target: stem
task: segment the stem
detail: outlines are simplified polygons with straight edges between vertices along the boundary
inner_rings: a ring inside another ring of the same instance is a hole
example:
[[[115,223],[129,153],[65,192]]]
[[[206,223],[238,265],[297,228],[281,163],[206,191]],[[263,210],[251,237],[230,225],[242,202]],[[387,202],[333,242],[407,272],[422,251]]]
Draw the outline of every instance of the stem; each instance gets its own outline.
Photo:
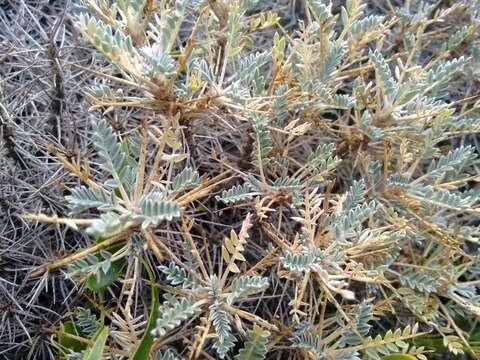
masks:
[[[121,233],[114,235],[98,244],[82,250],[72,255],[65,258],[49,264],[44,265],[38,268],[29,275],[31,278],[40,276],[46,272],[52,271],[69,264],[73,262],[90,254],[97,252],[110,246],[129,237],[134,231],[134,227],[129,227],[131,228],[124,229]]]

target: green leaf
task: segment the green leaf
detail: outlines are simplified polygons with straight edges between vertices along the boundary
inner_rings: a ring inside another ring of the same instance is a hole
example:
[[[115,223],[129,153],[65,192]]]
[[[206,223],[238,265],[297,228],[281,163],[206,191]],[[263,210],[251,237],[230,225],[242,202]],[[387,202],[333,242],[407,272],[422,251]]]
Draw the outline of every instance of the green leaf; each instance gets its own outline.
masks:
[[[211,311],[212,321],[216,333],[218,337],[216,339],[213,346],[217,353],[222,360],[233,346],[234,348],[236,339],[232,334],[231,325],[231,315],[224,309],[223,304],[219,302],[216,302],[209,307]]]
[[[306,349],[318,355],[322,352],[323,344],[322,346],[321,340],[318,334],[313,334],[309,332],[305,332],[300,334],[296,334],[293,338],[290,339],[294,348]]]
[[[318,19],[319,20],[323,22],[328,20],[332,18],[332,5],[330,2],[327,6],[320,0],[311,0],[307,2],[310,6],[313,13]]]
[[[59,344],[64,348],[76,352],[81,352],[86,348],[86,344],[83,343],[77,340],[65,335],[59,335]],[[80,336],[82,335],[75,327],[73,321],[65,321],[62,325],[63,331],[64,333],[76,336]]]
[[[239,201],[249,200],[253,198],[253,196],[258,195],[258,192],[251,190],[247,183],[243,185],[238,185],[231,188],[223,191],[221,196],[216,195],[216,199],[226,204],[235,203]]]
[[[254,163],[260,167],[266,164],[268,161],[267,155],[269,155],[272,150],[272,140],[270,131],[268,129],[269,121],[267,117],[255,114],[250,116],[250,120],[254,131],[251,136],[254,141],[255,147],[255,156]]]
[[[154,358],[154,360],[181,360],[181,358],[177,356],[175,352],[170,349],[168,349],[165,351],[157,352]]]
[[[431,162],[428,169],[428,175],[438,177],[443,176],[446,172],[451,171],[459,171],[465,163],[473,161],[477,156],[473,147],[469,145],[465,147],[461,146],[452,151],[447,154],[442,156],[437,160]]]
[[[96,337],[95,341],[92,347],[86,350],[85,354],[84,355],[83,360],[98,360],[102,358],[102,354],[103,354],[109,332],[109,328],[105,326],[99,332]]]
[[[434,84],[439,84],[447,81],[454,75],[460,71],[462,71],[467,61],[467,60],[464,56],[460,56],[462,57],[452,59],[452,60],[440,62],[438,63],[427,72],[424,86],[428,89],[428,88],[432,89]]]
[[[146,329],[138,347],[130,360],[149,360],[150,351],[153,344],[154,338],[151,332],[154,329],[157,316],[158,316],[158,310],[159,300],[158,291],[155,286],[151,286],[151,310]],[[151,270],[148,264],[144,261],[142,261],[147,272],[149,278],[152,284],[156,281]]]
[[[142,228],[146,228],[151,225],[157,225],[160,221],[167,220],[169,221],[175,218],[180,216],[181,210],[179,204],[175,202],[162,200],[161,196],[155,193],[145,197],[141,200],[140,205],[140,214],[137,216],[141,219],[143,219]]]
[[[284,251],[284,256],[280,258],[282,265],[287,269],[291,271],[300,272],[308,272],[313,270],[316,265],[320,265],[325,255],[323,251],[319,249],[303,249],[301,252],[295,253],[288,251],[289,250]]]
[[[79,307],[79,312],[76,318],[75,324],[81,329],[81,332],[91,338],[97,331],[99,326],[96,315],[91,313],[91,309]]]
[[[89,16],[87,13],[81,12],[77,19],[77,24],[81,28],[84,35],[88,36],[88,40],[104,55],[113,62],[117,61],[119,52],[131,61],[133,61],[137,55],[137,53],[132,45],[132,40],[130,36],[126,36],[119,30],[112,32],[112,29],[110,25],[106,25],[103,21]]]
[[[169,281],[171,285],[175,286],[180,285],[184,288],[189,288],[194,289],[197,285],[191,273],[187,272],[185,269],[181,268],[172,262],[170,262],[168,266],[161,265],[157,268],[167,276],[167,281]]]
[[[363,336],[367,336],[372,326],[368,323],[373,320],[373,306],[365,302],[361,302],[356,308],[355,311],[355,315],[353,320],[355,332],[351,329],[347,329],[341,333],[341,338],[339,342],[341,347],[347,345],[359,345],[364,341],[359,335]],[[344,327],[343,319],[336,320]]]
[[[65,197],[69,207],[73,213],[79,213],[87,209],[92,208],[96,208],[103,209],[108,208],[112,206],[109,200],[108,194],[104,190],[98,191],[94,190],[84,186],[80,186],[72,189],[71,194]]]
[[[362,36],[362,35],[366,33],[374,30],[381,25],[385,18],[382,16],[375,15],[371,15],[357,21],[350,27],[349,32],[353,38],[358,38]]]
[[[118,215],[117,213],[113,212],[108,212],[103,214],[92,223],[86,230],[87,233],[97,238],[101,237],[106,238],[120,231],[127,222],[132,219],[131,215],[129,214]]]
[[[155,327],[151,332],[153,336],[164,336],[169,331],[180,325],[184,321],[195,315],[201,311],[201,303],[197,301],[192,297],[177,299],[172,297],[160,306],[158,312],[158,316]]]
[[[322,82],[327,80],[331,78],[333,73],[337,70],[338,66],[341,64],[342,60],[347,52],[347,48],[345,42],[338,44],[331,43],[332,46],[331,50],[325,58],[323,62],[323,66],[322,69],[316,76],[317,81],[321,81]]]
[[[140,50],[141,55],[143,56],[147,63],[143,65],[142,69],[142,73],[146,76],[150,78],[154,78],[160,75],[171,76],[175,74],[175,63],[173,59],[170,55],[166,53],[162,53],[161,49],[155,47],[149,46],[151,47],[146,47]]]
[[[172,191],[176,192],[196,187],[196,186],[200,185],[201,181],[200,177],[197,171],[187,167],[181,171],[178,175],[173,178],[172,185]]]
[[[163,12],[160,20],[157,17],[157,24],[161,25],[160,32],[160,49],[165,53],[169,53],[172,49],[179,30],[184,18],[184,1],[176,1],[175,7]]]
[[[119,178],[121,178],[120,174],[127,164],[127,158],[124,150],[119,140],[117,135],[105,119],[103,118],[93,122],[93,125],[95,133],[95,144],[98,150],[99,155],[103,158],[107,170]]]
[[[245,343],[243,348],[242,348],[234,359],[238,360],[262,360],[265,358],[267,351],[267,344],[270,334],[268,331],[264,330],[257,325],[254,325],[254,329],[248,332],[248,339]]]
[[[347,196],[343,204],[343,208],[347,211],[351,209],[357,205],[362,201],[364,197],[366,192],[366,188],[365,183],[362,179],[361,181],[354,181],[352,185],[350,187],[347,193]]]
[[[399,279],[403,286],[407,286],[412,289],[417,289],[421,291],[429,293],[436,291],[439,285],[437,277],[432,274],[426,274],[422,272],[411,269],[408,269],[399,274]]]
[[[269,284],[268,278],[259,276],[250,277],[248,276],[240,276],[232,281],[231,289],[231,293],[228,295],[227,300],[228,303],[233,303],[236,299],[249,296],[263,291],[268,288]]]
[[[116,261],[112,262],[110,267],[106,273],[101,270],[95,275],[89,275],[87,282],[87,287],[91,290],[97,292],[103,290],[114,282],[120,275],[123,267],[125,263],[125,259],[122,258]]]
[[[405,354],[393,354],[389,355],[382,357],[382,360],[415,360],[417,359],[413,356]]]
[[[377,77],[386,98],[392,103],[395,99],[399,91],[399,87],[392,75],[391,71],[382,54],[376,49],[372,52],[370,52],[369,56],[374,66]]]

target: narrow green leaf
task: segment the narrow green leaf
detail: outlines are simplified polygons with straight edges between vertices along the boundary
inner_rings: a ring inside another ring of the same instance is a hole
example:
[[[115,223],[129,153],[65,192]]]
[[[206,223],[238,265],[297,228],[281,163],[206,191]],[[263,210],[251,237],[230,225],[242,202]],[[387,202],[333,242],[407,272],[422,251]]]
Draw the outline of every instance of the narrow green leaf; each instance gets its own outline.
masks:
[[[154,338],[151,332],[155,326],[158,311],[159,303],[158,289],[152,285],[151,290],[151,310],[146,329],[139,345],[135,351],[131,359],[134,360],[148,360],[149,358],[151,348],[153,344]],[[148,264],[144,261],[142,261],[147,272],[149,279],[153,285],[155,279],[151,270]]]
[[[389,355],[382,357],[382,360],[415,360],[417,359],[413,356],[406,354],[393,354]]]
[[[85,354],[84,355],[83,360],[100,360],[102,357],[106,343],[107,338],[109,333],[109,328],[105,326],[99,332],[95,339],[95,341],[92,347],[86,350]]]

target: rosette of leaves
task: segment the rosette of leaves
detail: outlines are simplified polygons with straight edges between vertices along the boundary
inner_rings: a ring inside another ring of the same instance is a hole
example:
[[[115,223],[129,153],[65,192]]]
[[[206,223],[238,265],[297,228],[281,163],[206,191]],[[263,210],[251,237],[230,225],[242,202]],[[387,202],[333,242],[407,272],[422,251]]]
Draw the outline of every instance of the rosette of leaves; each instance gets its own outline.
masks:
[[[177,327],[183,322],[192,319],[192,317],[205,315],[208,329],[211,325],[215,332],[213,347],[219,357],[223,359],[232,349],[237,341],[233,328],[233,319],[237,317],[255,324],[254,331],[251,336],[259,338],[252,339],[253,343],[248,343],[246,353],[262,353],[262,344],[255,344],[267,335],[261,331],[256,322],[263,326],[276,327],[251,314],[241,311],[235,307],[235,303],[242,301],[253,295],[261,293],[269,287],[269,281],[266,277],[239,275],[231,278],[230,273],[237,274],[241,272],[237,264],[246,261],[242,254],[247,244],[248,230],[251,225],[250,215],[247,215],[238,234],[233,229],[229,238],[224,238],[223,257],[227,264],[220,278],[215,275],[211,276],[206,273],[202,276],[198,276],[198,269],[204,268],[204,264],[197,258],[187,257],[183,259],[185,268],[171,262],[169,266],[162,265],[158,268],[166,277],[167,282],[176,287],[180,287],[185,295],[181,298],[171,295],[167,295],[166,300],[158,309],[159,316],[151,333],[155,336],[163,336]],[[203,346],[202,341],[196,346]]]

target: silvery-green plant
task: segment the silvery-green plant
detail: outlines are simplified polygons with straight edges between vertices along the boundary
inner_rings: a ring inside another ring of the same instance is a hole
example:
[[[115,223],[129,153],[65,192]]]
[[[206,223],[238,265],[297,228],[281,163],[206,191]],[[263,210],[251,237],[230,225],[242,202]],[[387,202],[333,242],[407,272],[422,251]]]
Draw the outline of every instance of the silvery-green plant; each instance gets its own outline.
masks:
[[[470,7],[463,3],[437,8],[424,1],[408,1],[387,13],[371,13],[366,1],[348,0],[337,8],[330,1],[310,0],[303,2],[295,22],[285,28],[284,7],[273,2],[241,1],[123,1],[86,0],[75,19],[75,26],[97,52],[105,72],[105,79],[86,90],[94,108],[103,112],[90,126],[96,151],[88,166],[71,161],[50,146],[50,151],[83,182],[64,198],[75,218],[28,214],[24,217],[82,228],[95,243],[33,272],[35,276],[67,266],[67,277],[86,282],[95,295],[99,330],[111,322],[121,328],[109,338],[103,354],[144,360],[155,353],[157,358],[221,358],[254,359],[289,357],[303,359],[376,359],[395,354],[407,359],[425,359],[431,346],[427,336],[442,338],[444,350],[456,354],[478,352],[466,332],[475,332],[472,316],[479,316],[478,276],[478,150],[475,136],[478,131],[477,95],[467,90],[465,75],[475,70],[478,56],[461,48],[477,40],[472,29],[478,20],[474,11],[469,24],[453,29],[443,25]],[[114,119],[130,110],[141,111],[142,120],[126,117],[126,129],[114,130]],[[71,351],[63,340],[65,327],[57,335],[61,353]],[[92,342],[98,335],[80,331],[69,333]],[[436,32],[450,36],[445,46],[436,46]],[[82,309],[80,327],[91,320]],[[127,342],[121,335],[134,334]]]

